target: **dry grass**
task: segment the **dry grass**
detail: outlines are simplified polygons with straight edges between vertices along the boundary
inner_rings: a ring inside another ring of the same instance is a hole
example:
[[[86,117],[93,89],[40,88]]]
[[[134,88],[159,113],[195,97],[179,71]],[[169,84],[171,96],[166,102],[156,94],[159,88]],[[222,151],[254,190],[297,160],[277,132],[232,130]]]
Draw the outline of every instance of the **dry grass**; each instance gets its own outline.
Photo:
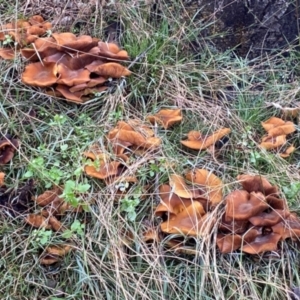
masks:
[[[80,196],[82,201],[94,200],[89,212],[63,218],[65,225],[70,226],[76,219],[86,226],[84,236],[74,232],[71,241],[76,249],[53,267],[42,267],[38,260],[44,246],[35,239],[32,231],[21,218],[12,218],[1,211],[0,228],[0,268],[2,275],[0,281],[0,299],[219,299],[287,299],[291,288],[300,285],[299,268],[300,253],[296,242],[281,243],[279,253],[254,257],[239,253],[221,255],[215,247],[215,230],[209,237],[193,241],[195,255],[179,254],[164,247],[168,238],[159,243],[149,244],[143,243],[142,232],[157,226],[158,222],[152,215],[158,200],[156,192],[159,184],[168,182],[168,176],[174,172],[180,174],[194,167],[210,169],[224,181],[224,194],[239,186],[235,176],[243,173],[263,175],[285,192],[291,208],[299,212],[299,193],[292,194],[292,187],[300,183],[299,166],[299,119],[295,120],[297,131],[292,138],[298,150],[289,158],[285,159],[257,148],[263,132],[260,122],[271,116],[280,116],[281,112],[269,103],[273,102],[289,107],[299,100],[299,52],[291,45],[288,56],[285,52],[250,61],[237,57],[232,53],[219,53],[209,47],[203,39],[201,53],[195,53],[191,42],[208,24],[201,24],[188,14],[181,14],[185,5],[179,1],[163,2],[157,7],[150,1],[121,1],[92,4],[85,6],[89,14],[79,13],[80,1],[74,0],[52,9],[52,2],[40,1],[31,4],[19,2],[9,4],[0,1],[1,22],[6,22],[15,18],[41,12],[57,21],[56,30],[70,29],[78,33],[86,33],[105,39],[117,38],[132,58],[142,55],[131,67],[134,75],[124,81],[116,83],[116,92],[102,96],[86,105],[81,106],[49,97],[40,90],[25,86],[19,80],[25,61],[1,62],[0,117],[0,135],[9,133],[19,137],[22,144],[13,161],[2,169],[7,175],[7,184],[12,187],[23,186],[27,180],[26,173],[31,170],[37,194],[53,183],[62,185],[68,180],[87,182],[91,185],[89,192]],[[116,198],[116,187],[106,187],[100,181],[88,178],[83,174],[76,175],[76,170],[82,167],[82,154],[93,142],[104,146],[106,133],[115,126],[118,120],[139,119],[146,123],[146,116],[166,107],[177,107],[183,110],[183,123],[167,130],[156,128],[156,134],[163,140],[160,150],[133,159],[129,172],[138,176],[139,182],[132,186],[127,197],[133,200],[146,183],[150,185],[149,193],[139,203],[136,209],[137,216],[134,222],[129,221]],[[217,157],[205,152],[189,151],[179,143],[191,129],[209,133],[224,126],[233,129],[229,140]],[[58,233],[52,234],[47,243],[65,243],[63,236]],[[157,162],[163,167],[150,176]],[[58,23],[66,16],[71,16],[67,24]],[[62,172],[56,177],[49,171],[53,169]],[[126,236],[129,232],[133,235],[129,241]],[[30,117],[30,111],[37,114]]]

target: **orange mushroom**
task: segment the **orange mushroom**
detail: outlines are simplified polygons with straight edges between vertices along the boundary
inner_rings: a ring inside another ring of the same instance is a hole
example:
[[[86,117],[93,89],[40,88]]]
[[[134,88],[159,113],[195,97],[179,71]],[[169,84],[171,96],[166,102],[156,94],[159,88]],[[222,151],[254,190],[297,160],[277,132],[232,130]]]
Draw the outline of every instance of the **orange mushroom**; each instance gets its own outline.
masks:
[[[292,238],[292,239],[296,240],[300,238],[300,220],[295,213],[291,213],[289,217],[287,219],[283,220],[272,227],[273,233],[278,234],[281,240],[284,240],[288,238]]]
[[[264,195],[260,192],[253,192],[249,193],[244,190],[236,190],[227,195],[225,199],[226,203],[225,220],[247,220],[252,217],[266,210],[269,206]]]
[[[188,140],[184,141],[181,141],[182,144],[187,147],[191,149],[198,150],[204,150],[211,146],[221,139],[225,136],[229,134],[231,130],[228,128],[222,128],[211,135],[209,136],[203,136],[200,132],[194,131],[190,131],[188,134]]]
[[[76,103],[80,104],[86,102],[84,101],[88,100],[83,97],[83,90],[76,92],[71,92],[69,87],[65,85],[59,84],[58,86],[57,84],[56,91],[57,91],[61,94],[66,98],[66,100]]]
[[[6,139],[0,140],[0,166],[1,164],[5,164],[7,163],[13,158],[15,150],[19,147],[19,140],[17,139],[11,138],[8,136],[4,138]]]
[[[296,130],[294,123],[289,121],[285,121],[279,118],[273,117],[271,117],[271,118],[264,122],[262,122],[262,125],[267,132],[267,135],[262,138],[262,142],[260,143],[260,147],[269,150],[273,149],[281,151],[280,147],[286,144],[286,135],[290,134]],[[292,145],[287,150],[281,153],[279,153],[280,156],[284,158],[288,157],[295,149]]]
[[[46,218],[40,214],[30,214],[25,218],[25,222],[31,225],[32,227],[39,228],[51,229],[52,227],[49,223],[47,218]]]
[[[58,196],[62,194],[62,189],[59,187],[55,187],[51,190],[48,190],[46,191],[42,194],[38,196],[35,200],[35,201],[38,205],[43,207],[48,205],[54,201]]]
[[[161,229],[164,233],[173,234],[180,234],[197,237],[198,236],[205,236],[210,233],[210,232],[215,220],[210,214],[206,214],[201,203],[197,201],[193,201],[192,204],[185,209],[174,217],[160,224]]]
[[[101,57],[119,60],[125,60],[129,59],[128,53],[125,51],[120,49],[116,44],[112,43],[108,43],[102,42],[100,41],[98,44],[99,52],[99,56]]]
[[[15,58],[15,50],[11,48],[0,48],[0,57],[6,60],[11,60]]]
[[[270,184],[268,180],[263,177],[259,175],[250,175],[244,174],[246,175],[239,175],[237,178],[241,184],[243,188],[244,189],[249,192],[260,192],[267,196],[270,195],[275,195],[275,197],[278,193],[278,189],[277,187]]]
[[[273,210],[270,212],[262,212],[250,218],[249,217],[250,224],[251,222],[254,226],[269,227],[273,226],[275,225],[281,221],[287,219],[285,218],[289,217],[290,213],[289,211],[281,210]]]
[[[45,252],[51,255],[60,256],[64,256],[72,250],[72,247],[69,245],[50,245],[52,246],[48,246],[45,248]]]
[[[43,64],[40,62],[36,62],[38,63],[32,63],[26,66],[25,69],[24,73],[22,75],[22,82],[29,85],[41,87],[45,87],[50,86],[56,83],[58,79],[57,74],[57,68],[56,63],[51,63]]]
[[[252,242],[248,243],[244,243],[244,244],[241,248],[242,251],[249,254],[259,254],[268,251],[276,251],[277,249],[277,245],[280,239],[280,234],[273,233],[269,233],[271,234],[257,236]]]
[[[173,125],[181,122],[183,117],[182,118],[181,110],[179,109],[163,109],[154,115],[146,117],[153,125],[155,122],[161,125],[166,129],[167,129]]]
[[[1,172],[0,173],[0,187],[4,185],[4,183],[5,173]]]
[[[154,149],[158,148],[161,143],[161,139],[154,137],[146,137],[141,133],[134,131],[129,124],[128,126],[132,129],[123,129],[125,127],[119,124],[119,125],[108,133],[108,138],[113,145],[114,146],[121,146],[121,148],[126,147],[133,146],[140,147],[146,149]]]
[[[211,172],[205,169],[195,169],[192,171],[190,171],[185,175],[186,179],[194,184],[199,185],[204,191],[204,197],[206,196],[205,194],[207,194],[207,198],[209,201],[210,205],[215,206],[220,203],[223,197],[222,189],[223,185],[222,181],[215,175]]]
[[[188,187],[183,177],[179,175],[175,174],[171,174],[169,178],[169,182],[173,192],[180,197],[184,198],[188,198],[188,199],[201,197],[203,193],[198,189],[192,188],[193,187]]]
[[[68,86],[72,86],[81,84],[86,83],[90,80],[90,73],[89,71],[85,69],[73,70],[69,69],[68,67],[61,63],[59,64],[58,64],[56,69],[56,73],[59,74],[59,78],[57,79],[57,83],[59,84],[63,84]]]
[[[193,200],[184,198],[179,197],[178,195],[174,193],[169,185],[161,185],[159,188],[159,194],[161,199],[161,203],[157,206],[155,212],[153,213],[157,216],[162,216],[165,214],[172,218],[179,214],[181,212],[185,210],[188,206],[192,205]],[[202,204],[199,200],[194,200],[199,202]],[[206,211],[201,212],[204,214],[205,212]],[[204,209],[203,204],[202,207]]]
[[[131,73],[127,68],[118,63],[111,62],[109,63],[101,64],[93,69],[93,72],[97,74],[105,77],[120,78],[125,76],[129,76]]]
[[[222,234],[218,234],[217,237],[217,245],[221,253],[229,253],[234,251],[240,248],[242,244],[242,238],[240,235],[236,234],[228,234],[226,235]]]

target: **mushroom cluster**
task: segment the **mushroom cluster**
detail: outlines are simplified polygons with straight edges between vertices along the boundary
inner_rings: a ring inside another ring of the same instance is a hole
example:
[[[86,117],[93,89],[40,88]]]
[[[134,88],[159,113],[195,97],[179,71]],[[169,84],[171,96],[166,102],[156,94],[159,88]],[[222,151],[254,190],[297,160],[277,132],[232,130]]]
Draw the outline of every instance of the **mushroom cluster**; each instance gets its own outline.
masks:
[[[159,192],[161,202],[156,208],[154,215],[162,219],[159,232],[152,228],[144,233],[143,238],[145,242],[161,242],[164,235],[168,247],[175,251],[190,254],[196,254],[196,249],[181,240],[178,236],[187,237],[209,237],[215,225],[217,230],[216,243],[221,253],[230,253],[237,250],[250,254],[259,254],[264,252],[277,250],[278,242],[289,238],[297,240],[300,236],[300,220],[297,215],[289,211],[286,201],[280,197],[278,188],[272,185],[264,178],[258,175],[241,175],[237,177],[244,189],[232,191],[223,200],[222,191],[222,183],[220,179],[205,169],[196,169],[187,173],[185,178],[176,174],[170,176],[169,184],[160,185]],[[221,201],[225,202],[222,218],[217,220],[215,207],[220,207]],[[176,234],[175,238],[171,238],[171,234]],[[186,179],[193,184],[188,185]]]
[[[193,237],[205,236],[211,231],[212,227],[215,223],[215,215],[211,212],[221,201],[223,197],[222,192],[223,183],[217,176],[205,169],[197,169],[188,172],[184,177],[176,174],[172,174],[169,179],[169,184],[160,185],[159,192],[161,202],[157,207],[154,214],[162,218],[163,222],[160,225],[161,231],[166,234],[181,234]],[[188,180],[190,184],[186,184]]]
[[[57,217],[65,215],[67,213],[82,212],[83,208],[79,206],[75,208],[67,202],[61,198],[62,192],[62,188],[56,186],[52,190],[48,190],[34,199],[35,203],[43,209],[39,212],[41,213],[30,214],[25,218],[25,222],[36,228],[41,228],[50,229],[54,231],[62,231],[62,232],[66,229],[63,225],[58,219]]]
[[[9,23],[1,25],[0,30],[0,40],[5,44],[10,44],[10,40],[14,42],[14,47],[0,48],[0,56],[4,59],[14,59],[17,51],[26,46],[32,43],[37,39],[42,36],[46,34],[52,27],[51,23],[45,21],[40,15],[36,15],[31,17],[27,20],[20,19],[14,22]]]
[[[279,192],[277,187],[272,185],[264,178],[258,175],[253,176],[249,175],[239,175],[238,178],[243,188],[242,190],[236,190],[227,195],[225,199],[225,211],[218,229],[217,242],[218,247],[222,253],[228,253],[233,251],[239,249],[243,252],[251,254],[258,254],[267,251],[273,251],[277,250],[278,242],[290,238],[300,238],[300,219],[294,214],[289,211],[286,201],[279,196]]]
[[[35,203],[42,208],[40,212],[36,213],[28,214],[26,218],[25,217],[25,222],[35,228],[42,228],[51,230],[59,232],[63,232],[68,229],[61,223],[58,218],[68,213],[82,212],[83,210],[82,205],[75,208],[61,198],[62,194],[62,189],[56,186],[53,189],[45,191],[45,192],[34,199]],[[64,245],[50,245],[45,248],[40,258],[40,263],[44,265],[50,265],[60,261],[62,257],[72,250],[72,245],[62,244]]]
[[[21,55],[32,63],[26,66],[22,76],[22,82],[32,86],[49,88],[49,95],[61,96],[69,101],[77,103],[83,103],[90,99],[96,93],[100,93],[104,91],[108,88],[107,84],[111,78],[119,78],[132,74],[128,69],[120,64],[119,61],[125,61],[129,59],[128,52],[119,48],[115,43],[107,43],[87,35],[77,36],[70,32],[58,33],[53,33],[49,36],[43,37],[47,30],[51,29],[51,24],[46,22],[39,16],[34,16],[27,21],[17,21],[18,27],[12,32],[7,33],[15,39],[17,35],[13,36],[14,32],[18,34],[22,33],[22,39],[18,41],[17,51],[20,51]],[[15,49],[9,48],[2,48],[2,58],[13,58],[15,55]],[[6,39],[4,35],[1,39]]]
[[[155,134],[153,130],[147,126],[142,124],[137,120],[128,120],[127,122],[123,121],[119,121],[116,127],[114,128],[107,134],[106,138],[108,142],[106,149],[102,149],[95,145],[87,152],[84,152],[84,155],[88,160],[84,168],[85,173],[89,176],[104,180],[107,184],[121,180],[127,182],[136,182],[137,180],[135,176],[129,175],[131,176],[124,175],[128,169],[127,164],[131,155],[135,153],[143,154],[147,151],[155,150],[160,146],[161,142],[160,138],[155,137]],[[107,150],[107,154],[103,152]]]
[[[260,143],[260,147],[269,150],[274,150],[279,153],[280,156],[284,158],[289,157],[290,154],[295,151],[295,147],[292,145],[286,147],[287,142],[286,135],[293,133],[296,129],[294,123],[290,121],[285,121],[279,118],[275,117],[271,117],[271,118],[261,123],[263,127],[268,133],[262,138],[262,142]]]

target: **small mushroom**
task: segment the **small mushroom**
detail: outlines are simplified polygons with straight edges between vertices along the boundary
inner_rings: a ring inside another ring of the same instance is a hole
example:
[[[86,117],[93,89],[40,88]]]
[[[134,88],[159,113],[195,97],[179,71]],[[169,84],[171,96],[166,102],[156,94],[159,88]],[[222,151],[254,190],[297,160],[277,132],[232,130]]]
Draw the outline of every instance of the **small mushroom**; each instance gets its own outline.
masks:
[[[295,213],[291,213],[289,217],[287,219],[283,220],[272,227],[273,232],[279,235],[281,240],[284,240],[288,238],[292,238],[292,239],[296,240],[300,238],[300,220]]]
[[[51,229],[52,227],[49,223],[47,218],[46,218],[40,214],[30,214],[25,218],[25,222],[31,225],[32,227],[39,228]]]
[[[0,48],[0,57],[6,60],[11,60],[15,58],[16,54],[15,55],[15,50],[12,48]]]
[[[4,183],[5,173],[1,172],[0,173],[0,187],[4,185]]]
[[[8,163],[13,157],[16,150],[19,146],[19,140],[17,139],[11,138],[9,135],[4,138],[5,139],[0,140],[0,165]]]

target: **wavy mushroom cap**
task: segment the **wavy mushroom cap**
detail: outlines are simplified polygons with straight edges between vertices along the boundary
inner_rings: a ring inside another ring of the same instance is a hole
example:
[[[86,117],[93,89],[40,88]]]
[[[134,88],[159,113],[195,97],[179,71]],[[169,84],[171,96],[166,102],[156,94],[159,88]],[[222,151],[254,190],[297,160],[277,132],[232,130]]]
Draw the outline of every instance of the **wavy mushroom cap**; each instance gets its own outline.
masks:
[[[246,175],[240,175],[236,178],[240,183],[242,185],[243,189],[249,192],[260,192],[267,196],[268,195],[277,195],[278,193],[278,189],[277,187],[272,185],[268,180],[263,177],[259,175],[250,175],[244,174]]]
[[[242,251],[249,254],[259,254],[268,251],[276,251],[277,249],[277,245],[280,239],[280,234],[272,233],[271,233],[267,235],[260,235],[255,238],[254,241],[251,242],[243,245],[241,248]]]
[[[43,65],[40,61],[36,63],[32,63],[26,66],[24,71],[22,75],[22,83],[30,85],[40,87],[48,87],[56,83],[58,79],[57,76],[57,67],[55,63],[48,63]]]
[[[209,136],[205,135],[204,137],[201,133],[201,132],[194,131],[190,131],[188,134],[188,140],[184,141],[181,141],[182,144],[187,147],[191,149],[198,150],[204,150],[215,144],[218,141],[231,132],[232,131],[228,128],[222,128],[211,135]]]
[[[263,194],[259,192],[253,192],[249,193],[244,190],[236,190],[227,195],[225,199],[226,203],[225,216],[225,220],[248,220],[252,217],[260,213],[269,208],[269,206]]]
[[[211,172],[205,169],[197,169],[197,168],[185,174],[186,179],[194,184],[199,185],[204,191],[204,195],[202,195],[208,199],[211,206],[215,206],[221,202],[223,198],[223,191],[222,193],[223,184],[221,180],[215,175]]]
[[[179,196],[174,193],[169,185],[161,185],[159,188],[159,193],[161,200],[161,202],[157,207],[154,213],[157,216],[169,215],[170,218],[172,218],[188,208],[189,206],[193,205],[194,201],[200,202],[197,200],[193,200],[179,197]],[[202,206],[203,212],[201,209],[201,214],[205,215],[205,211],[203,205]]]
[[[173,234],[182,234],[190,236],[194,236],[194,237],[207,235],[211,230],[212,227],[215,220],[210,214],[206,214],[200,202],[194,201],[191,205],[181,212],[174,217],[160,224],[161,229],[164,233]]]
[[[183,119],[182,114],[180,109],[163,109],[154,115],[146,117],[150,122],[150,123],[154,124],[157,123],[161,125],[166,129],[177,123],[180,123],[182,120]]]

